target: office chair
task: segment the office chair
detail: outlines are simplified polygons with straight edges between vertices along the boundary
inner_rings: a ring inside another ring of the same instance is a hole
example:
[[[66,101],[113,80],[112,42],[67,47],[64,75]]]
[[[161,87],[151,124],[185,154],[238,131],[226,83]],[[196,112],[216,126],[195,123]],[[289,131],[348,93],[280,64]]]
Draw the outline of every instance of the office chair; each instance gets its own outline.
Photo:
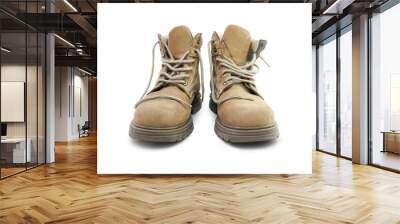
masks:
[[[85,121],[85,122],[80,128],[78,125],[79,131],[79,138],[82,137],[87,137],[89,134],[90,124],[89,126],[89,121]]]

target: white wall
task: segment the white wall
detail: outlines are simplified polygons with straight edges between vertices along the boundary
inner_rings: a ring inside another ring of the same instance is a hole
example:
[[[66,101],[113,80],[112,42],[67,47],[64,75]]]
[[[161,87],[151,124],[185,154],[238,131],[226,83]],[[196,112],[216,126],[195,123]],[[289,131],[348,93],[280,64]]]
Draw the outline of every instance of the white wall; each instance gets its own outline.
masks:
[[[6,64],[1,66],[1,81],[6,82],[11,82],[15,81],[20,82],[26,82],[26,74],[28,79],[27,100],[28,136],[35,131],[36,135],[36,122],[37,118],[36,111],[37,104],[36,93],[36,66],[28,66],[17,64]],[[7,133],[8,137],[25,137],[25,122],[7,122]],[[7,108],[2,108],[3,111]]]
[[[11,81],[26,82],[25,77],[26,73],[26,69],[28,70],[28,74],[32,74],[31,73],[30,71],[34,68],[31,66],[25,67],[25,63],[24,65],[14,64],[7,64],[1,66],[1,81],[6,82]],[[25,123],[23,122],[9,122],[11,123],[7,123],[7,137],[24,137],[25,135]],[[2,108],[3,111],[7,108]]]
[[[84,74],[75,68],[69,67],[56,67],[55,100],[55,120],[56,125],[55,138],[56,141],[67,141],[79,138],[78,125],[83,125],[84,122],[88,120],[88,77],[84,76]]]
[[[78,126],[79,125],[83,125],[85,121],[88,121],[88,76],[82,77],[80,72],[77,76],[76,71],[75,69],[74,82],[74,94],[75,105],[73,109],[75,112],[72,117],[71,124],[72,129],[71,132],[72,136],[75,138],[79,137]],[[80,109],[81,111],[78,110]]]
[[[68,117],[70,116],[69,111],[69,86],[71,82],[70,79],[70,71],[68,67],[56,67],[55,70],[55,141],[67,141],[69,138],[69,134],[68,136],[69,130]]]

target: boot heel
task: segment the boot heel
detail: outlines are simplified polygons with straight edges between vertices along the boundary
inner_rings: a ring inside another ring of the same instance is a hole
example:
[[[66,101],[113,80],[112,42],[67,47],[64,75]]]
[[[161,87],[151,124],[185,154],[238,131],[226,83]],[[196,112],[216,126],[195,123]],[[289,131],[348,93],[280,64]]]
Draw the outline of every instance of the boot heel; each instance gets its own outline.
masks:
[[[196,93],[195,95],[192,103],[191,114],[195,114],[196,113],[200,110],[202,105],[200,93]]]
[[[209,106],[210,110],[216,114],[217,114],[217,104],[212,100],[211,95],[209,101]]]

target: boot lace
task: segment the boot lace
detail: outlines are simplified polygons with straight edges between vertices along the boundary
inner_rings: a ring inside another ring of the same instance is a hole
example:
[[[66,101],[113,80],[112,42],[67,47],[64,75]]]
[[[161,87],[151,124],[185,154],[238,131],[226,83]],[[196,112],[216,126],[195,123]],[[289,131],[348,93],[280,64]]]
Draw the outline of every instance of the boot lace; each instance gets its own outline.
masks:
[[[239,83],[244,83],[252,87],[253,91],[257,92],[255,85],[255,80],[254,76],[258,73],[260,67],[256,64],[256,60],[259,58],[269,67],[270,67],[264,58],[260,55],[256,55],[254,54],[251,60],[247,63],[243,65],[237,65],[232,59],[227,57],[224,55],[220,55],[216,57],[216,61],[219,62],[222,67],[224,67],[221,72],[224,79],[223,86],[219,93],[222,93],[227,89],[234,84]],[[211,95],[212,99],[215,103],[220,104],[227,101],[233,99],[237,99],[252,100],[254,99],[238,96],[234,96],[222,99],[216,99],[214,81],[211,77]],[[210,70],[212,75],[214,74],[214,70],[212,58],[212,40],[208,44]]]
[[[148,81],[146,89],[143,93],[140,99],[135,106],[136,107],[141,103],[152,99],[161,98],[174,100],[190,108],[192,105],[174,96],[163,95],[150,97],[145,97],[149,90],[153,79],[154,74],[154,70],[155,52],[157,45],[166,49],[167,56],[161,59],[162,63],[167,69],[162,69],[159,75],[158,84],[156,84],[160,86],[164,84],[181,85],[187,85],[187,80],[190,76],[188,72],[192,71],[194,64],[196,60],[192,58],[188,58],[190,51],[185,52],[179,59],[175,59],[168,46],[164,41],[158,41],[153,45],[152,56],[152,65],[150,78]],[[194,50],[199,60],[200,77],[201,93],[201,101],[203,101],[204,89],[204,75],[203,64],[200,51],[197,49]],[[179,88],[182,90],[190,97],[190,93],[184,88]]]

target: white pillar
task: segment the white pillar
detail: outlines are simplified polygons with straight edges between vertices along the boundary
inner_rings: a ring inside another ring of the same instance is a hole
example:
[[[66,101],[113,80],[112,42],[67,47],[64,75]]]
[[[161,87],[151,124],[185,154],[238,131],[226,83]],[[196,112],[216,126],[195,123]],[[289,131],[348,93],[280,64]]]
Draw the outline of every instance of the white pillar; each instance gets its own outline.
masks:
[[[46,95],[47,104],[46,113],[47,117],[46,118],[46,163],[51,163],[55,161],[55,147],[54,143],[55,125],[55,55],[54,50],[55,46],[54,39],[54,34],[47,34],[46,41],[47,48],[46,57],[47,62],[46,81],[46,88],[47,86]]]
[[[55,162],[55,146],[54,142],[55,128],[55,45],[54,34],[50,33],[46,35],[46,163],[50,163]],[[46,6],[47,8],[47,12],[54,12],[54,7],[52,3],[48,0]]]

